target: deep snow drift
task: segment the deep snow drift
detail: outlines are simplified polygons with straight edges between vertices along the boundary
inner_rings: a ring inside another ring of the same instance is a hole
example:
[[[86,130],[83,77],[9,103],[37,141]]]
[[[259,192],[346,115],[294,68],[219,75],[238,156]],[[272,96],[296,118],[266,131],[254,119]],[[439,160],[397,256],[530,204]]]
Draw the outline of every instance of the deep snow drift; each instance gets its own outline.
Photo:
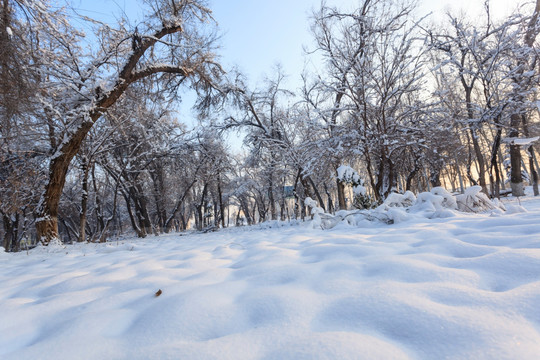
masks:
[[[0,359],[413,359],[539,359],[540,348],[540,199],[522,198],[525,213],[468,214],[455,212],[443,218],[414,218],[391,225],[365,221],[353,227],[344,222],[329,230],[313,229],[310,223],[263,229],[234,229],[208,234],[159,236],[142,240],[132,239],[101,245],[90,244],[33,249],[30,253],[0,254]]]

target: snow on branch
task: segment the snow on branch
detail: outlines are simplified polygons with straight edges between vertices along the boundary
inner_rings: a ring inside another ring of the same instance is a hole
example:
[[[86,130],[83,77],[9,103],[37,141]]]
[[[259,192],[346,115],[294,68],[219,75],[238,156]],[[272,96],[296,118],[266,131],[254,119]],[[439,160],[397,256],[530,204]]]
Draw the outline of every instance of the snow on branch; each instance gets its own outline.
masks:
[[[502,142],[507,144],[514,145],[527,146],[531,145],[535,142],[540,139],[540,136],[535,136],[537,137],[527,138],[509,137],[502,139]]]
[[[193,73],[193,70],[178,66],[161,64],[156,65],[148,66],[144,68],[133,73],[129,80],[136,81],[154,74],[159,73],[172,73],[181,75],[186,77]]]

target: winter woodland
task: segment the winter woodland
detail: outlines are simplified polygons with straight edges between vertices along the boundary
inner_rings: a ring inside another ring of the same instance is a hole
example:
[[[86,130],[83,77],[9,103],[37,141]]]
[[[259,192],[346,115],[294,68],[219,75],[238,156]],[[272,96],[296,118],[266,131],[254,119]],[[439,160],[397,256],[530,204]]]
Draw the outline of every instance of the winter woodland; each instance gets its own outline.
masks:
[[[360,0],[354,10],[343,10],[323,3],[308,17],[313,41],[304,56],[320,59],[320,68],[293,75],[278,66],[267,70],[267,79],[253,86],[240,71],[220,66],[220,30],[205,0],[147,0],[139,4],[145,13],[143,21],[123,18],[113,25],[80,14],[69,5],[45,0],[1,0],[0,13],[0,236],[4,250],[14,253],[42,243],[105,242],[127,233],[141,237],[188,230],[211,231],[277,220],[287,222],[311,220],[327,229],[346,217],[388,222],[396,221],[397,213],[388,208],[417,206],[425,200],[437,208],[468,212],[504,210],[496,199],[509,195],[521,197],[527,184],[538,196],[538,103],[539,63],[538,42],[540,2],[519,2],[514,13],[495,20],[486,1],[481,19],[448,12],[440,23],[419,12],[413,1]],[[178,111],[178,104],[186,90],[196,94],[197,127],[185,126],[185,114]],[[301,79],[301,86],[292,89],[284,86],[287,76]],[[241,138],[243,152],[232,151],[228,139]]]

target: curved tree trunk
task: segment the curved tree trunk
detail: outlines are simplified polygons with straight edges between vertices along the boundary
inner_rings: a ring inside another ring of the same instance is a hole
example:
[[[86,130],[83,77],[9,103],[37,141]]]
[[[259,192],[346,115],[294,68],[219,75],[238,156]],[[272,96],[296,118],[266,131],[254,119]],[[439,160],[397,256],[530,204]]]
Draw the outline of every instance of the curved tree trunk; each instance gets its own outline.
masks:
[[[73,132],[69,132],[64,135],[64,141],[56,146],[56,150],[50,161],[49,168],[49,178],[35,212],[38,241],[46,245],[54,240],[60,241],[58,226],[58,208],[70,163],[79,150],[84,139],[94,124],[109,107],[113,106],[131,84],[137,81],[159,73],[171,73],[185,78],[195,73],[193,66],[188,69],[177,65],[166,65],[160,64],[139,70],[137,68],[140,59],[144,56],[145,52],[165,36],[183,31],[183,26],[178,22],[165,25],[151,36],[146,37],[135,47],[122,68],[114,85],[110,91],[106,92],[98,85],[95,89],[93,98],[89,100],[83,97],[81,99],[82,106],[71,110],[81,115],[79,125],[74,128]]]
[[[45,191],[40,200],[35,213],[36,217],[36,228],[38,237],[38,241],[46,245],[55,240],[60,241],[58,229],[58,208],[62,192],[65,184],[66,176],[71,161],[77,153],[81,145],[83,140],[93,125],[93,121],[84,121],[76,133],[72,136],[68,142],[63,144],[53,157],[50,163],[49,170],[49,180],[45,187]]]

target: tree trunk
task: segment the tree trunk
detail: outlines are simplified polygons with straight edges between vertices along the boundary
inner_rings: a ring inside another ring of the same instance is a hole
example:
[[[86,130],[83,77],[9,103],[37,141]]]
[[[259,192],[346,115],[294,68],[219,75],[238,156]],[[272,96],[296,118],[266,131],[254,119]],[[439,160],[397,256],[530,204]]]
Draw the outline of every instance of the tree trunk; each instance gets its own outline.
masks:
[[[270,219],[273,220],[277,220],[277,215],[275,203],[274,194],[274,187],[272,175],[271,174],[269,181],[268,193],[269,203]]]
[[[81,169],[83,174],[82,181],[82,189],[81,202],[79,234],[77,241],[80,242],[86,242],[86,225],[87,219],[88,197],[88,189],[89,191],[88,183],[89,171],[90,165],[87,156],[83,155],[81,161]]]
[[[301,168],[300,168],[295,179],[294,186],[293,194],[295,199],[294,208],[294,216],[295,220],[298,220],[300,216],[300,198],[298,194],[298,185],[302,170]]]
[[[98,233],[103,231],[105,224],[103,213],[101,198],[98,189],[95,173],[95,161],[92,164],[92,171],[91,173],[92,177],[92,181],[95,199],[95,213],[97,225],[98,225],[97,230]],[[115,178],[116,182],[116,187],[118,190],[120,179]],[[115,211],[115,209],[112,210]]]
[[[520,145],[512,143],[510,145],[511,174],[510,184],[511,184],[512,195],[517,196],[524,196],[523,182],[521,168],[521,163],[522,161],[521,156]],[[511,129],[508,137],[517,138],[519,134],[518,128],[521,118],[520,114],[511,114]]]
[[[338,202],[338,206],[339,210],[346,210],[347,208],[345,194],[345,184],[337,178],[336,184],[337,188]]]
[[[218,174],[218,182],[217,186],[219,201],[219,205],[221,220],[221,224],[222,228],[226,228],[225,221],[225,208],[223,200],[223,195],[221,187],[221,177],[219,173]]]
[[[135,217],[132,210],[130,196],[129,198],[128,194],[122,191],[123,196],[126,204],[126,206],[131,224],[133,229],[136,233],[138,238],[144,238],[146,235],[143,230],[139,227],[135,219]]]
[[[456,156],[455,165],[455,166],[458,177],[460,189],[460,193],[463,194],[464,192],[464,184],[462,172],[458,162],[457,158]]]
[[[537,170],[535,166],[535,155],[534,148],[532,145],[528,145],[527,151],[529,154],[529,166],[534,196],[539,196],[538,179],[538,174]],[[529,132],[527,116],[523,115],[522,118],[522,123],[524,135],[527,137],[531,137]]]
[[[523,196],[524,194],[521,171],[521,157],[520,146],[512,143],[510,145],[511,169],[511,177],[510,181],[513,196]],[[539,28],[537,23],[540,11],[540,0],[537,0],[535,10],[529,22],[525,36],[525,43],[529,48],[533,47]],[[518,83],[514,88],[516,98],[518,103],[523,103],[523,85],[527,86],[531,86],[531,84],[522,84],[523,80],[522,78],[525,71],[533,70],[527,62],[529,59],[521,58],[518,62],[519,74],[517,75]],[[518,113],[519,110],[511,116],[511,127],[510,136],[512,138],[517,138],[519,134],[518,126],[520,121],[526,121],[522,113]]]
[[[18,236],[19,220],[20,214],[13,215],[13,214],[10,215],[2,213],[3,220],[4,234],[3,248],[7,252],[15,252],[19,250],[19,241]]]
[[[407,175],[406,180],[405,190],[407,191],[411,191],[412,185],[412,181],[417,174],[420,169],[420,162],[419,164],[420,157],[418,156],[416,156],[414,160],[414,167],[411,172]]]
[[[325,207],[323,199],[314,182],[310,176],[307,176],[308,180],[311,185],[316,196],[319,202],[319,206],[325,211],[326,211],[326,207]]]
[[[532,180],[532,184],[534,196],[538,196],[539,194],[538,179],[538,173],[536,169],[534,160],[535,156],[534,149],[532,145],[528,147],[529,157],[529,166],[531,174]]]
[[[328,213],[334,214],[334,208],[331,194],[326,183],[324,184],[324,188],[328,201]]]
[[[164,197],[163,192],[163,177],[162,170],[163,170],[161,166],[155,166],[152,172],[150,172],[154,190],[153,196],[156,209],[157,218],[156,231],[162,233],[164,232],[165,224],[167,218],[166,213]]]
[[[188,195],[192,187],[196,182],[196,180],[193,180],[188,186],[185,190],[183,194],[180,198],[176,203],[174,208],[171,214],[167,220],[165,224],[165,233],[169,233],[172,227],[174,219],[180,209],[182,204],[183,204],[185,199]]]
[[[197,220],[198,218],[197,225],[197,230],[202,230],[204,226],[204,221],[205,203],[205,199],[208,186],[208,183],[205,183],[203,187],[200,203],[196,206],[197,208]]]
[[[377,175],[377,180],[375,190],[375,196],[377,201],[382,202],[390,193],[394,185],[394,177],[393,164],[391,160],[386,156],[386,152],[384,148],[380,157]]]
[[[478,166],[479,185],[482,187],[482,191],[486,194],[488,194],[487,186],[485,178],[485,164],[483,155],[478,141],[478,137],[475,130],[472,128],[470,128],[471,135],[473,146],[474,151]]]
[[[51,160],[49,168],[49,180],[46,185],[44,193],[41,198],[35,212],[38,241],[47,246],[52,241],[57,241],[61,242],[58,229],[58,208],[62,192],[65,184],[66,176],[71,161],[78,151],[86,135],[92,126],[92,121],[84,121],[76,133],[71,137],[69,141],[62,145],[60,149],[57,149],[56,153]]]
[[[430,182],[432,187],[440,187],[441,185],[440,173],[440,169],[431,168],[430,171]]]
[[[493,197],[500,198],[500,181],[501,183],[500,177],[497,160],[497,155],[498,155],[501,142],[502,132],[502,127],[498,123],[497,119],[497,129],[495,137],[492,148],[491,155],[489,172],[491,187],[491,196]],[[493,179],[493,170],[495,173],[495,179]]]

